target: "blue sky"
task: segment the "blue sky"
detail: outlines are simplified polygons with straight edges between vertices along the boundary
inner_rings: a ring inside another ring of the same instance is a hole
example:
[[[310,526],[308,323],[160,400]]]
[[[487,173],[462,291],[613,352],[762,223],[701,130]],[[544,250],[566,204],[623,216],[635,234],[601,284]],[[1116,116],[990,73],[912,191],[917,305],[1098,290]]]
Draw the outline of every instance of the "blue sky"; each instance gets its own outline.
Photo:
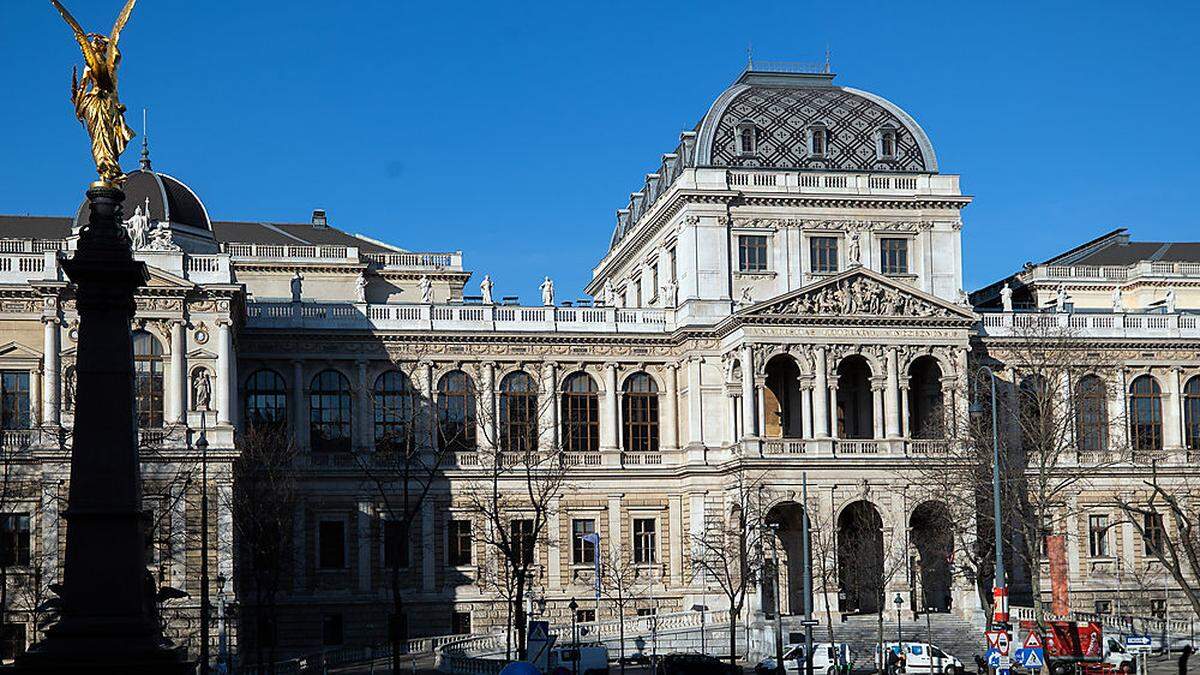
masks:
[[[560,299],[577,296],[607,246],[616,209],[739,72],[749,44],[760,59],[819,60],[829,44],[838,83],[872,91],[896,102],[919,120],[932,139],[943,171],[961,174],[963,190],[977,199],[964,213],[965,270],[968,289],[1114,227],[1128,226],[1136,239],[1199,240],[1194,194],[1200,187],[1196,28],[1200,14],[1194,3],[809,3],[447,3],[311,0],[141,0],[123,36],[122,98],[132,111],[149,106],[154,167],[184,179],[199,193],[215,219],[305,221],[314,207],[326,208],[334,225],[416,250],[463,250],[470,270],[492,273],[497,293],[535,301],[541,274],[554,276]],[[68,214],[91,176],[85,138],[66,101],[71,68],[80,58],[69,32],[47,1],[0,1],[0,54],[7,66],[5,103],[0,110],[0,213]],[[67,0],[85,29],[109,31],[121,0]],[[136,167],[136,140],[124,163]]]

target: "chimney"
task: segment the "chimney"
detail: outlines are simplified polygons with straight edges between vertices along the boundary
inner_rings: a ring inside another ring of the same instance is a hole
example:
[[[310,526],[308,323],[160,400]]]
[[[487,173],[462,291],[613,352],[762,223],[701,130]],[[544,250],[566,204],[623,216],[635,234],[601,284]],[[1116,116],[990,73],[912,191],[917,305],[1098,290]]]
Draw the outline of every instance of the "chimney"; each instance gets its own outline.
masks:
[[[319,228],[324,228],[328,226],[326,212],[324,209],[314,209],[312,212],[312,226]]]

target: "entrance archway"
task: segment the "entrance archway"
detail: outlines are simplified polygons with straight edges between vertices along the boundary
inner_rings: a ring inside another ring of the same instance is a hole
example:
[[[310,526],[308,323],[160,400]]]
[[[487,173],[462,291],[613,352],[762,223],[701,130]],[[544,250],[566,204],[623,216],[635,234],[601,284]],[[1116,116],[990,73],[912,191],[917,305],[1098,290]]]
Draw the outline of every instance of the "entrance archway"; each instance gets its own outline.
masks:
[[[840,591],[840,610],[849,613],[876,613],[880,610],[883,588],[884,563],[883,540],[883,523],[880,514],[872,504],[862,499],[848,505],[838,517],[838,571]]]
[[[946,437],[942,387],[941,383],[942,371],[936,359],[931,356],[922,356],[914,361],[909,369],[909,431],[912,438],[919,439],[941,439]]]
[[[803,506],[795,502],[783,502],[772,507],[766,515],[765,522],[769,525],[777,526],[776,531],[778,535],[775,550],[779,557],[779,566],[778,587],[780,591],[779,605],[781,614],[797,614],[803,611],[804,602],[803,591],[803,527],[804,511]],[[764,598],[770,602],[764,606],[769,611],[773,611],[773,602],[774,598],[773,594]],[[771,551],[769,541],[766,550]],[[767,585],[773,591],[775,585]]]
[[[764,392],[764,424],[767,438],[803,438],[802,411],[802,395],[799,382],[800,372],[794,360],[787,355],[777,355],[766,364],[766,386]]]
[[[915,597],[920,599],[919,611],[930,610],[940,612],[951,610],[952,596],[951,591],[953,547],[953,525],[947,507],[942,502],[931,501],[920,504],[913,512],[910,518],[911,539],[917,552],[917,569],[912,577],[918,581],[920,591]]]
[[[869,365],[865,358],[860,355],[853,355],[846,358],[838,365],[837,408],[837,437],[849,439],[870,439],[874,437],[873,414],[873,398],[870,381],[872,373]]]

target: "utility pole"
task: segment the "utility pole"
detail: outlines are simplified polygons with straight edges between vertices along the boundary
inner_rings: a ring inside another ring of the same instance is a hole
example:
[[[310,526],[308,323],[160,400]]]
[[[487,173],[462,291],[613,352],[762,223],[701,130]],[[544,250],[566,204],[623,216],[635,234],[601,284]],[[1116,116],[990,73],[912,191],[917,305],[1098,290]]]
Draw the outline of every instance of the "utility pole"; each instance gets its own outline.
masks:
[[[804,615],[806,675],[813,675],[813,647],[812,624],[812,578],[810,542],[807,491],[807,472],[802,472],[802,501],[805,506],[802,510],[801,533],[801,554],[803,562],[803,584],[802,588]]]

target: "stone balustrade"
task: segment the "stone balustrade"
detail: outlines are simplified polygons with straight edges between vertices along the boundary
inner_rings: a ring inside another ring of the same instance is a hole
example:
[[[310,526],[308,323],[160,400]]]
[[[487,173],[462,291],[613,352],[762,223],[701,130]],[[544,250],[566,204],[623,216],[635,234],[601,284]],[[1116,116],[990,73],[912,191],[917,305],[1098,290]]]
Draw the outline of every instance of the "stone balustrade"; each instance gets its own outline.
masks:
[[[223,250],[236,261],[303,260],[307,262],[342,263],[368,262],[386,269],[439,269],[462,270],[462,252],[404,252],[362,253],[357,246],[325,245],[296,245],[237,243],[223,243]]]
[[[1028,272],[1027,281],[1052,281],[1061,280],[1084,281],[1122,281],[1150,277],[1158,278],[1181,277],[1195,278],[1200,275],[1200,263],[1171,261],[1152,261],[1146,260],[1127,265],[1038,265]]]
[[[381,304],[253,302],[247,304],[247,326],[251,328],[336,329],[365,329],[383,331],[460,331],[614,333],[664,333],[673,329],[673,321],[668,310],[651,308],[621,309],[610,307],[527,307],[500,305],[416,304]]]
[[[979,332],[989,337],[1036,336],[1060,335],[1064,337],[1077,337],[1082,339],[1101,338],[1200,338],[1200,315],[1180,313],[1071,312],[985,312],[980,314]]]

